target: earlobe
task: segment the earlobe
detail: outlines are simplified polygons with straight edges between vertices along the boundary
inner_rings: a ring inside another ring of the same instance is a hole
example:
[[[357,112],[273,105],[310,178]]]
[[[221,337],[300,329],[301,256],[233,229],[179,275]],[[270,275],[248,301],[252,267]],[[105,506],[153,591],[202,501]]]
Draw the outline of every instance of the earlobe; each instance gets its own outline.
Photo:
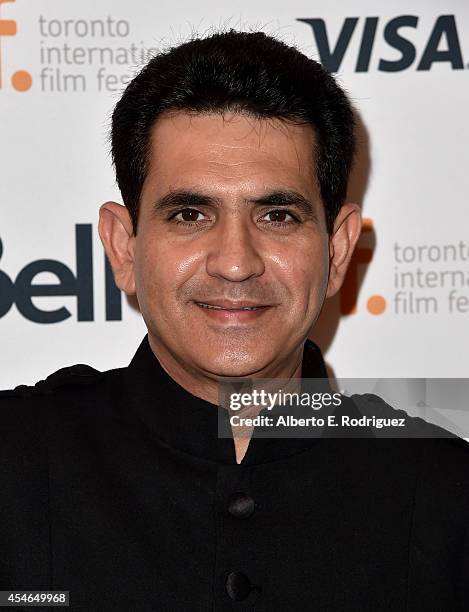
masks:
[[[136,291],[135,287],[134,264],[134,237],[132,223],[128,209],[124,206],[115,202],[106,202],[99,208],[99,219],[98,230],[100,238],[112,268],[116,285],[128,295],[134,295]]]
[[[326,298],[331,297],[336,294],[342,285],[347,270],[354,250],[360,236],[362,223],[360,207],[354,203],[346,203],[342,207],[335,221],[333,232],[329,240],[329,250],[330,262],[329,275]]]

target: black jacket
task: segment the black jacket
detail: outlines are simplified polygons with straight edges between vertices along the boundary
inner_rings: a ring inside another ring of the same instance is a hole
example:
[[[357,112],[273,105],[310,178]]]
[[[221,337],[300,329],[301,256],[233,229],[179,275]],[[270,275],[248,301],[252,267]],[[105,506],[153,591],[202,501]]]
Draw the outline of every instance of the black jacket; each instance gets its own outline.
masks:
[[[82,365],[60,370],[35,386],[0,393],[0,589],[70,590],[70,610],[91,611],[310,611],[469,611],[469,445],[459,438],[441,439],[252,439],[241,465],[236,463],[233,439],[218,439],[216,407],[188,393],[167,374],[152,353],[146,336],[128,367],[101,373]],[[325,376],[325,368],[318,346],[307,340],[302,376]]]

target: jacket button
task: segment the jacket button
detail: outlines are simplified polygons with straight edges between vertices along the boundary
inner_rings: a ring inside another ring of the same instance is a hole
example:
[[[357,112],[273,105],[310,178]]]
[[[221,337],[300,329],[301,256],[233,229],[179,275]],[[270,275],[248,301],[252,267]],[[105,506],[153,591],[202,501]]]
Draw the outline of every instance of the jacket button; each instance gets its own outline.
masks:
[[[251,583],[249,579],[246,575],[241,572],[231,572],[228,576],[226,582],[226,590],[229,597],[233,600],[237,601],[241,601],[247,598],[251,591]]]
[[[243,519],[247,518],[253,514],[255,506],[254,500],[248,495],[242,492],[235,492],[230,498],[228,508],[229,513],[233,516],[237,518]]]

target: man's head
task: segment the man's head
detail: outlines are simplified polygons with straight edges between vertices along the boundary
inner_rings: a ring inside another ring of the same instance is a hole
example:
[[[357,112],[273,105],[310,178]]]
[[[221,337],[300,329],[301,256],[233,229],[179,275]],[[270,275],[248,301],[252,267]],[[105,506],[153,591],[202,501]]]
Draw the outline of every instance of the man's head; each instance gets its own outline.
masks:
[[[324,300],[339,290],[361,227],[358,206],[344,202],[355,146],[355,130],[352,110],[344,92],[318,63],[264,33],[229,32],[191,41],[154,57],[127,87],[112,116],[112,155],[125,207],[108,201],[100,210],[100,233],[119,287],[128,294],[136,293],[152,345],[191,370],[214,376],[251,376],[287,361],[303,343],[320,312]],[[240,311],[240,306],[257,308]]]

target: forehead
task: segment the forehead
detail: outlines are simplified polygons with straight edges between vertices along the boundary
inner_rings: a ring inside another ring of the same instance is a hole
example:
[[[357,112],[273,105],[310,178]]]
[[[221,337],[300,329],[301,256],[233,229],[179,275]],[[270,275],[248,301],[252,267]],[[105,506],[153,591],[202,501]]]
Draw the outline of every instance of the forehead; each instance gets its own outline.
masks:
[[[152,128],[151,139],[149,178],[155,180],[160,188],[175,187],[191,181],[217,181],[235,185],[240,183],[279,182],[291,187],[310,189],[315,182],[314,136],[312,127],[308,125],[298,125],[277,119],[258,119],[240,113],[212,114],[191,114],[183,112],[162,115]]]

